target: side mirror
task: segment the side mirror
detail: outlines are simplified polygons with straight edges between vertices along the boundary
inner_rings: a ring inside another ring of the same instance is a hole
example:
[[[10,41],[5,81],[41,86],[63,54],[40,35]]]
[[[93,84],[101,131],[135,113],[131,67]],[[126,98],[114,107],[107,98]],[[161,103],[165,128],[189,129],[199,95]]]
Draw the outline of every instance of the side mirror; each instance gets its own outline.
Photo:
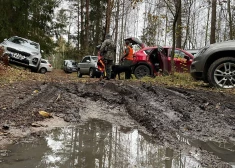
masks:
[[[86,60],[87,64],[88,63],[92,62],[90,60]]]

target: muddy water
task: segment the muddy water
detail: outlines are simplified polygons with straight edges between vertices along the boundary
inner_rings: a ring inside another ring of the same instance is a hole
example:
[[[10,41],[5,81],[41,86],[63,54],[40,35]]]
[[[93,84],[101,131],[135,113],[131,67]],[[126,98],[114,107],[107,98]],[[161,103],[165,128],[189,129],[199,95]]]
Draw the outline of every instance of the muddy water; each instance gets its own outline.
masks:
[[[161,145],[155,144],[151,137],[134,128],[127,128],[119,126],[115,126],[108,122],[99,120],[92,120],[84,124],[75,127],[57,128],[47,133],[43,137],[34,139],[23,139],[20,143],[12,145],[5,151],[0,151],[0,167],[3,168],[110,168],[191,168],[197,168],[204,167],[199,164],[201,159],[199,149],[204,149],[212,152],[226,162],[235,168],[235,147],[233,143],[229,144],[227,143],[221,144],[213,142],[203,142],[189,139],[184,137],[179,134],[175,134],[179,142],[191,147],[182,151],[177,151]]]

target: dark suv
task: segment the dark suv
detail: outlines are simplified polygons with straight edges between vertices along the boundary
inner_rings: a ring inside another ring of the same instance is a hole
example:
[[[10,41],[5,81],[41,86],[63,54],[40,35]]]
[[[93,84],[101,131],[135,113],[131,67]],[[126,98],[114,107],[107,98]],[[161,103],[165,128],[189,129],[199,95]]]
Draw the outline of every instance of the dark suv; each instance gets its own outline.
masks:
[[[23,66],[31,69],[32,71],[37,72],[38,68],[39,68],[40,62],[42,56],[41,55],[40,47],[39,43],[34,42],[28,39],[16,36],[14,36],[12,37],[4,40],[0,45],[1,46],[3,46],[4,50],[4,54],[7,54],[9,57],[10,64],[11,63]]]
[[[212,44],[201,49],[194,57],[191,67],[191,75],[197,80],[204,80],[202,81],[207,82],[211,85],[216,87],[225,88],[235,88],[235,41],[230,40],[232,41],[227,41],[219,43]]]

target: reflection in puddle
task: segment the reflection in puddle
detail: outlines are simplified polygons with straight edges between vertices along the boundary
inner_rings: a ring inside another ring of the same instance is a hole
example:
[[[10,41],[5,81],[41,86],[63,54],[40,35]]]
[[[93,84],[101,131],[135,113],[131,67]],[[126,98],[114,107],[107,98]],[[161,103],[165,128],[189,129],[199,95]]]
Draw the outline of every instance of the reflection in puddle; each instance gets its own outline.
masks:
[[[3,168],[81,168],[196,168],[201,167],[195,158],[186,153],[182,154],[174,153],[171,149],[155,144],[151,142],[151,137],[136,130],[132,130],[131,128],[116,127],[107,122],[98,120],[92,120],[84,125],[77,127],[58,128],[48,133],[45,137],[38,140],[34,140],[29,143],[22,143],[13,145],[9,148],[6,156],[0,156],[0,167]]]
[[[217,156],[223,161],[228,163],[235,168],[235,142],[229,142],[231,143],[226,142],[222,143],[211,141],[204,142],[204,141],[197,140],[184,137],[177,133],[176,135],[179,141],[183,142],[184,143],[193,147],[194,147],[205,150],[212,153]]]

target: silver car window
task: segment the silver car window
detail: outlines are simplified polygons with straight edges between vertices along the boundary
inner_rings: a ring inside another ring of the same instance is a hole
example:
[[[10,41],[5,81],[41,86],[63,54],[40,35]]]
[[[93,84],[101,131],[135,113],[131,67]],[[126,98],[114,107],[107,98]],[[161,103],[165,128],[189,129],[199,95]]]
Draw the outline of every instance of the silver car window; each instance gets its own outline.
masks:
[[[98,59],[98,57],[97,56],[93,56],[91,57],[93,61],[94,60],[97,61]]]
[[[82,63],[84,63],[88,60],[90,60],[90,57],[85,57],[82,61]]]

